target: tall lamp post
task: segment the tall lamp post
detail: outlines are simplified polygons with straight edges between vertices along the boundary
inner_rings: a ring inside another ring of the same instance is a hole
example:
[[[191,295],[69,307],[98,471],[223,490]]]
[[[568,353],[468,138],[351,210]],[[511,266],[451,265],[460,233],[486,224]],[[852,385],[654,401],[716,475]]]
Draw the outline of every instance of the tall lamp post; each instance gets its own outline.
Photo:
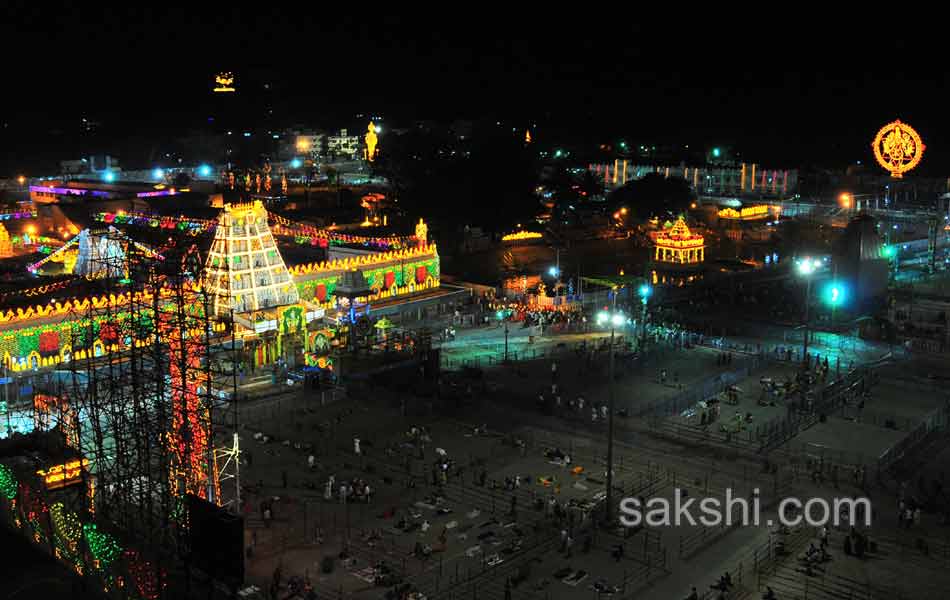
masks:
[[[828,287],[826,291],[826,302],[830,305],[832,310],[831,315],[831,325],[833,329],[835,325],[835,315],[837,307],[844,301],[844,287],[836,281],[833,281]]]
[[[641,348],[645,347],[647,334],[646,323],[648,300],[652,293],[652,287],[645,283],[639,287],[638,291],[641,301],[641,340],[640,344]]]
[[[553,277],[557,279],[554,285],[555,293],[555,297],[560,295],[559,289],[561,285],[561,271],[559,267],[559,250],[558,253],[558,261],[557,265],[549,268],[548,273]]]
[[[505,342],[504,351],[504,362],[508,364],[509,356],[508,350],[509,330],[509,325],[508,321],[509,311],[505,309],[497,311],[496,315],[499,320],[503,321],[504,325]]]
[[[804,325],[803,350],[802,360],[803,364],[807,366],[807,362],[809,329],[809,313],[810,295],[812,275],[817,268],[821,266],[821,262],[807,257],[799,261],[797,266],[799,274],[805,278],[806,282],[805,302]]]
[[[612,311],[601,311],[597,316],[597,323],[604,326],[609,322],[611,329],[609,352],[608,375],[609,379],[608,384],[608,438],[606,484],[606,502],[605,519],[608,525],[612,520],[613,474],[614,418],[614,346],[615,330],[626,322],[626,315],[616,311],[616,299],[618,290],[614,288]]]
[[[888,260],[890,273],[892,279],[896,279],[898,268],[898,251],[895,245],[889,244],[885,244],[881,250],[881,256]]]

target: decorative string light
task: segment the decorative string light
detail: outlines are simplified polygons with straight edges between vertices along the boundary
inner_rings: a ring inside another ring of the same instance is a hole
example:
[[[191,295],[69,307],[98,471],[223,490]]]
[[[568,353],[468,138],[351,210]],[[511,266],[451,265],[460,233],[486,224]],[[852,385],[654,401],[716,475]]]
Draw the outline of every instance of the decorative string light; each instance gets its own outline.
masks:
[[[122,553],[135,590],[143,600],[156,600],[167,585],[165,573],[154,565],[151,561],[145,560],[135,549],[129,549]]]
[[[97,527],[94,523],[87,523],[82,525],[84,536],[94,559],[98,562],[99,568],[103,570],[107,569],[114,560],[120,556],[122,549],[116,540],[109,534],[99,531]]]
[[[50,509],[50,513],[52,521],[57,533],[67,541],[73,543],[78,541],[82,533],[83,528],[78,516],[74,513],[66,510],[62,502],[58,502],[53,504]]]
[[[12,469],[8,466],[4,464],[0,464],[0,494],[11,500],[16,497],[18,483]]]

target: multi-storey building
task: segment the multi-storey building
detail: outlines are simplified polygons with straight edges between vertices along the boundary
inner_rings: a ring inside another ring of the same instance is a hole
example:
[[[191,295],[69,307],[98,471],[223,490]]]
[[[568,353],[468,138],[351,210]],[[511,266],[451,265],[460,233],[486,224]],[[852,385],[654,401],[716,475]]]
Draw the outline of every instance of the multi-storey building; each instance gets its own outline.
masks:
[[[665,177],[678,176],[690,183],[699,196],[744,196],[764,198],[783,198],[796,194],[798,186],[798,171],[786,169],[781,170],[762,168],[754,163],[742,163],[737,166],[708,166],[692,167],[684,165],[674,166],[644,165],[633,164],[625,159],[617,159],[613,163],[589,165],[589,169],[602,178],[608,191],[621,186],[632,180],[639,179],[650,173],[659,173]]]
[[[350,158],[355,158],[359,155],[360,147],[360,137],[355,135],[348,135],[347,129],[341,129],[339,135],[332,135],[327,137],[327,151],[328,155]]]

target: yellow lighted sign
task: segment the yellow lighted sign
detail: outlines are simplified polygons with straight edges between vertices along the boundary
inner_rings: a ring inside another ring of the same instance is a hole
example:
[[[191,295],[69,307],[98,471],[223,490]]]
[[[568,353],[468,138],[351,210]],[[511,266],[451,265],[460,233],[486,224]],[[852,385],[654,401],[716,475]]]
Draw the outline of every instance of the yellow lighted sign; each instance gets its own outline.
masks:
[[[234,81],[234,75],[230,72],[223,72],[217,74],[215,78],[215,84],[214,92],[236,92],[235,88],[233,87]]]
[[[895,178],[902,178],[903,174],[915,168],[921,160],[925,147],[919,134],[909,125],[897,120],[886,125],[879,130],[872,143],[872,148],[877,162]]]
[[[727,207],[717,212],[719,218],[732,219],[749,219],[762,218],[768,216],[770,207],[767,205],[754,205],[756,206],[745,207],[738,211]]]
[[[542,233],[536,232],[526,231],[522,230],[514,233],[507,234],[502,237],[502,241],[512,241],[534,239],[538,239],[543,237]]]
[[[87,467],[89,463],[88,459],[74,459],[65,463],[54,465],[46,470],[38,470],[37,474],[43,478],[48,489],[52,490],[68,486],[80,482],[83,470]]]

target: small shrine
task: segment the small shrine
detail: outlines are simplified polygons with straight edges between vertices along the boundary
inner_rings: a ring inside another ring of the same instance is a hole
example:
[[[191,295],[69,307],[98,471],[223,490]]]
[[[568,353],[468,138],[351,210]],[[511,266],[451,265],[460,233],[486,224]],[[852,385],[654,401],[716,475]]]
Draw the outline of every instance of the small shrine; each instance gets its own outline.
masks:
[[[655,249],[655,262],[673,266],[683,266],[698,265],[704,261],[704,239],[702,235],[692,233],[681,215],[672,226],[656,234],[654,239]]]

